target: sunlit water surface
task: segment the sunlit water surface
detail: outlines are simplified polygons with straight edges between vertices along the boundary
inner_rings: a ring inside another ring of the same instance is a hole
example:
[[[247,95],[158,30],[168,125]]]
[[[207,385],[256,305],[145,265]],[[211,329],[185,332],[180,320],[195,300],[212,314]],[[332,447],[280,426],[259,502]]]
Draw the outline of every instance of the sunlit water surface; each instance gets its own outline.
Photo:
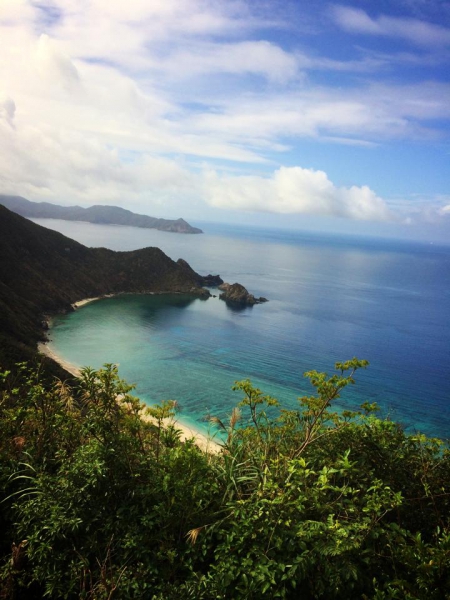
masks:
[[[416,430],[448,438],[450,430],[450,248],[402,242],[338,237],[203,224],[204,235],[181,235],[149,230],[40,219],[37,223],[57,230],[89,246],[102,246],[124,250],[156,245],[174,259],[183,257],[200,273],[219,273],[227,282],[239,281],[255,294],[269,297],[268,303],[236,311],[215,297],[205,301],[182,295],[152,296],[121,296],[91,303],[75,312],[56,318],[51,331],[52,347],[61,357],[78,366],[89,365],[97,368],[106,362],[119,363],[121,376],[137,385],[136,394],[149,403],[175,398],[182,408],[181,417],[199,428],[207,428],[204,418],[207,413],[225,417],[242,397],[230,389],[234,381],[249,378],[265,392],[277,397],[285,407],[296,408],[297,397],[312,392],[302,373],[310,369],[332,371],[335,362],[356,356],[370,360],[370,368],[357,374],[357,384],[346,390],[339,405],[351,409],[364,401],[377,401],[384,411],[411,431]]]

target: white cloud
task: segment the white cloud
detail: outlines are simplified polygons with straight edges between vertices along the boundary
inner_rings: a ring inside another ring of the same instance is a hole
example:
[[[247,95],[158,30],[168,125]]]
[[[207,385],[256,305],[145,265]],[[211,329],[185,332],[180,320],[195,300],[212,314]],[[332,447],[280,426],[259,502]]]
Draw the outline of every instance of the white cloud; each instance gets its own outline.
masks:
[[[3,0],[0,4],[0,25],[5,24],[11,25],[12,24],[18,24],[23,25],[24,22],[31,22],[35,16],[35,11],[28,0]]]
[[[413,43],[423,46],[428,46],[432,47],[450,45],[450,29],[442,26],[411,18],[393,17],[382,15],[377,18],[371,18],[366,12],[361,9],[339,5],[333,8],[333,14],[338,24],[347,31],[379,36],[386,36],[404,39]]]
[[[134,72],[151,67],[165,56],[165,45],[169,51],[194,39],[209,42],[212,36],[227,36],[233,38],[260,25],[262,21],[255,17],[244,2],[237,1],[217,2],[213,0],[131,0],[127,3],[120,0],[53,0],[54,5],[65,16],[53,25],[51,32],[54,37],[64,43],[66,52],[77,59],[95,59],[122,66]]]
[[[15,102],[8,96],[4,94],[0,94],[0,120],[2,120],[10,126],[11,126],[12,128],[16,109]]]
[[[135,0],[125,3],[121,0],[82,0],[81,4],[85,4],[81,8],[78,0],[71,0],[74,12],[82,12],[89,17],[96,15],[110,20],[137,25],[143,23],[147,26],[152,26],[152,32],[159,30],[159,36],[168,36],[175,32],[182,32],[190,34],[207,34],[224,32],[235,27],[251,27],[253,18],[251,12],[247,11],[243,3],[231,0],[225,4],[211,0]],[[243,9],[251,23],[244,24],[241,20]],[[55,3],[64,9],[67,5],[66,0],[55,0]]]
[[[335,186],[328,178],[325,172],[297,167],[281,167],[269,178],[253,176],[220,176],[213,172],[208,173],[205,180],[205,193],[207,202],[213,206],[226,209],[287,214],[305,214],[342,217],[357,220],[389,221],[395,218],[384,201],[366,186],[359,187],[353,186],[349,188]]]
[[[411,138],[418,139],[432,138],[438,134],[434,127],[433,119],[447,119],[450,115],[450,105],[445,99],[450,96],[450,85],[424,82],[419,85],[392,85],[376,84],[349,89],[334,89],[306,86],[302,89],[280,92],[276,90],[266,93],[262,99],[259,95],[242,96],[224,101],[223,106],[210,113],[205,112],[190,118],[190,122],[198,131],[211,136],[220,136],[231,143],[249,144],[263,148],[266,144],[279,143],[281,138],[303,137],[316,138],[348,144],[367,145],[386,140]]]
[[[247,164],[273,170],[280,153],[289,152],[299,138],[312,138],[344,145],[368,146],[388,140],[433,138],[435,121],[450,117],[450,86],[446,83],[423,82],[406,86],[390,83],[363,84],[361,78],[348,84],[348,73],[366,74],[387,63],[387,57],[357,57],[347,61],[308,50],[305,36],[298,45],[282,46],[284,36],[277,37],[271,3],[250,3],[243,0],[88,0],[0,0],[0,165],[0,191],[15,192],[34,199],[49,199],[68,204],[102,202],[148,206],[142,211],[152,212],[152,205],[181,206],[183,201],[201,198],[215,207],[280,213],[319,214],[358,219],[388,220],[393,218],[385,202],[366,186],[342,188],[332,183],[323,171],[283,167],[266,176],[231,175],[233,169],[242,174]],[[377,35],[393,35],[402,23],[370,18],[361,11],[351,13],[340,7],[341,27],[365,29]],[[333,71],[334,83],[338,72],[340,85],[327,85],[323,71]],[[263,38],[266,25],[272,26],[270,39]],[[320,86],[313,77],[318,70],[322,70]],[[291,39],[297,23],[285,38]]]
[[[106,147],[94,138],[66,130],[57,132],[51,129],[46,130],[29,127],[9,128],[0,120],[0,163],[2,167],[0,174],[0,188],[3,192],[20,194],[35,200],[51,200],[65,204],[119,203],[124,204],[131,202],[157,206],[161,200],[171,201],[181,194],[188,195],[195,190],[195,181],[187,168],[173,160],[151,155],[121,157],[116,149]]]
[[[40,75],[46,83],[60,85],[70,91],[79,84],[79,75],[77,70],[70,58],[58,49],[57,45],[47,34],[43,34],[39,37],[35,54],[36,64]]]
[[[155,68],[162,69],[172,76],[182,79],[208,73],[254,74],[261,75],[274,82],[285,82],[295,77],[298,72],[298,64],[295,56],[284,51],[278,46],[266,41],[247,41],[235,43],[208,43],[177,51],[171,54],[164,60],[154,65]]]
[[[426,194],[413,194],[413,195],[405,197],[391,199],[389,205],[394,212],[401,217],[403,223],[415,226],[423,224],[428,224],[434,226],[442,225],[444,226],[449,223],[450,211],[450,197],[446,194],[424,195]]]
[[[146,206],[147,212],[163,202],[166,210],[177,207],[181,210],[182,201],[196,197],[217,208],[250,211],[263,211],[283,214],[298,213],[335,216],[359,220],[389,220],[393,218],[385,202],[367,187],[338,188],[334,185],[323,171],[314,171],[298,167],[277,169],[271,177],[253,176],[219,175],[211,169],[194,173],[180,160],[138,153],[122,156],[113,148],[107,148],[94,137],[68,130],[40,129],[24,126],[13,129],[5,119],[1,129],[0,160],[1,165],[0,186],[4,191],[21,194],[34,199],[53,199],[66,204],[78,202],[85,203],[129,203]],[[14,116],[14,101],[6,98],[1,105],[1,115],[5,114],[10,121]]]

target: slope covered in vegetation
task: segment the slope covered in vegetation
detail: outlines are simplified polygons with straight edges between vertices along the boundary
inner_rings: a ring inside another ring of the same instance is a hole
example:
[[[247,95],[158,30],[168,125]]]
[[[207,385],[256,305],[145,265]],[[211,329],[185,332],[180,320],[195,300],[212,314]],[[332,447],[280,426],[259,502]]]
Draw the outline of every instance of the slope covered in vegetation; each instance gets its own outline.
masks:
[[[367,404],[354,413],[335,414],[332,404],[347,385],[354,382],[354,371],[367,363],[355,360],[337,366],[337,373],[330,377],[314,371],[307,374],[317,393],[301,399],[297,411],[278,410],[276,401],[244,381],[235,386],[244,398],[227,423],[216,421],[228,436],[220,455],[208,456],[191,443],[179,443],[175,426],[164,429],[140,419],[140,402],[130,395],[131,389],[119,379],[115,367],[107,366],[98,373],[85,368],[77,394],[59,381],[47,390],[38,375],[21,366],[16,374],[4,373],[0,408],[1,564],[1,598],[68,598],[231,599],[294,598],[383,599],[392,598],[438,600],[450,597],[450,452],[441,442],[418,435],[407,436],[397,424],[374,417],[375,406]],[[149,410],[157,419],[174,411],[169,403]]]
[[[35,351],[36,342],[43,337],[42,323],[44,314],[69,309],[72,303],[83,298],[122,292],[156,292],[167,291],[186,292],[203,295],[208,293],[200,288],[197,274],[184,268],[172,260],[157,248],[146,248],[130,252],[116,252],[103,248],[88,248],[58,233],[35,224],[0,205],[0,362],[4,365],[10,365],[19,360],[31,358]]]
[[[175,263],[156,248],[117,253],[104,249],[89,249],[59,234],[36,225],[0,206],[0,532],[0,598],[166,599],[192,598],[196,600],[281,598],[328,599],[385,599],[390,598],[436,600],[450,598],[450,453],[445,443],[418,435],[406,435],[398,424],[375,417],[376,406],[365,404],[354,412],[334,413],[333,404],[365,362],[355,360],[336,365],[337,374],[307,373],[316,394],[301,399],[297,410],[285,411],[246,380],[235,385],[244,398],[227,423],[212,418],[226,437],[221,454],[207,455],[193,443],[180,443],[175,425],[163,428],[161,419],[174,414],[173,403],[144,409],[112,365],[98,372],[86,368],[73,390],[62,380],[49,377],[48,364],[39,372],[16,360],[33,356],[36,341],[42,336],[42,314],[66,308],[83,297],[126,291],[182,291],[201,294],[201,278],[183,262]],[[141,418],[143,409],[155,419],[154,424]]]

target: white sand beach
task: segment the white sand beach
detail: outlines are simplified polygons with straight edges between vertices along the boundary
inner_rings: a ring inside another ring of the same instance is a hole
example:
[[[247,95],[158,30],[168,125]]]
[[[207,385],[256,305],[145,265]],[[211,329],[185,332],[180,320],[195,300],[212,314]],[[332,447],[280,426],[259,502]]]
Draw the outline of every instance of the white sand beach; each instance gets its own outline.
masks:
[[[180,441],[193,439],[199,448],[208,453],[215,454],[219,453],[223,449],[220,445],[207,436],[191,427],[184,424],[177,420],[168,420],[167,425],[172,424],[181,431]],[[81,375],[80,369],[67,361],[64,360],[51,349],[45,341],[38,344],[38,351],[42,354],[52,359],[63,367],[67,371],[77,378]],[[98,298],[90,298],[76,303],[78,307],[88,303]],[[149,416],[142,415],[142,418],[152,420]]]
[[[64,360],[59,356],[49,347],[47,342],[38,342],[38,351],[42,354],[50,358],[59,364],[67,371],[75,377],[80,377],[80,369],[75,366],[67,361]]]
[[[198,447],[206,453],[217,454],[221,452],[222,446],[209,437],[177,420],[167,419],[164,424],[168,426],[173,424],[175,428],[181,431],[180,440],[184,441],[193,439]],[[154,422],[156,421],[147,415],[142,415],[142,418]]]
[[[83,299],[72,304],[72,307],[75,309],[79,308],[87,304],[106,297],[111,297],[109,296],[98,296],[100,297],[95,297]]]

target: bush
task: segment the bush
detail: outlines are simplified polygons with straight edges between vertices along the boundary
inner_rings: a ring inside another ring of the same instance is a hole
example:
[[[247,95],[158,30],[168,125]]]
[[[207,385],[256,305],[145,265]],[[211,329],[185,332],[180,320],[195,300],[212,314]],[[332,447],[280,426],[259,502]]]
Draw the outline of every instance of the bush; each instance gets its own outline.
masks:
[[[366,362],[355,360],[337,364],[337,373],[331,376],[313,371],[306,373],[317,393],[300,399],[298,411],[279,410],[277,402],[244,380],[234,387],[245,396],[228,423],[213,419],[228,434],[220,455],[206,455],[191,441],[182,444],[172,421],[166,428],[164,418],[173,417],[174,405],[168,402],[149,410],[155,421],[142,420],[144,408],[111,364],[98,371],[84,369],[76,391],[58,381],[47,387],[39,374],[20,364],[15,373],[3,372],[0,411],[0,464],[2,545],[1,598],[53,598],[249,598],[413,598],[430,600],[450,597],[450,465],[448,448],[441,440],[406,435],[396,423],[375,417],[376,405],[363,405],[359,411],[337,413],[332,404]]]

